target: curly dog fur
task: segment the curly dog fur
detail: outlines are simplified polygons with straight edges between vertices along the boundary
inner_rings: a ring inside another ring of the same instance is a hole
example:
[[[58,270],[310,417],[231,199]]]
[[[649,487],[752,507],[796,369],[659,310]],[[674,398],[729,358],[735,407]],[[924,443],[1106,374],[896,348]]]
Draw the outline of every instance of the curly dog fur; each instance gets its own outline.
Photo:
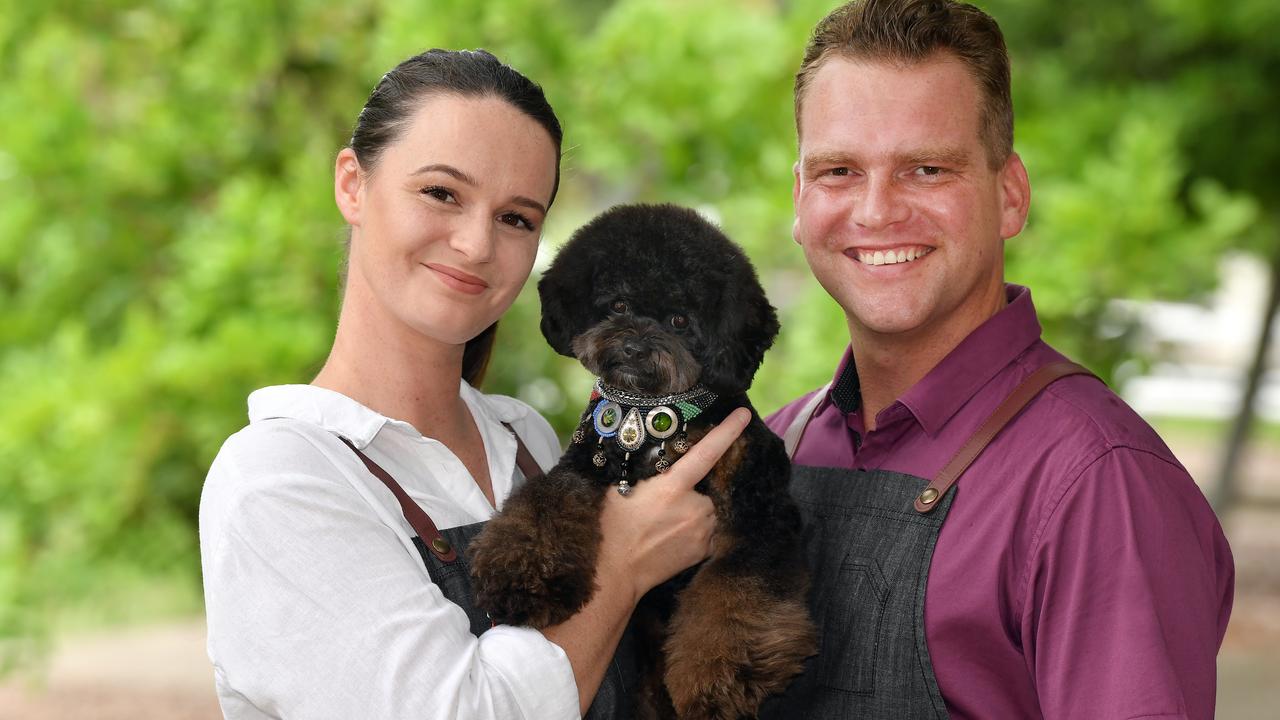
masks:
[[[751,407],[745,392],[778,330],[776,315],[743,251],[692,210],[669,205],[613,207],[579,230],[563,248],[538,285],[543,310],[542,331],[556,352],[574,357],[611,387],[654,397],[683,391],[698,382],[716,392],[718,399],[689,425],[693,442],[738,406]],[[646,676],[636,694],[639,717],[734,720],[755,716],[764,697],[782,691],[815,649],[815,634],[805,601],[809,580],[802,558],[799,514],[788,493],[790,465],[781,442],[753,411],[752,423],[697,488],[712,497],[717,513],[716,541],[711,559],[648,593],[637,608],[635,621],[641,632]],[[631,457],[628,470],[614,442],[599,444],[589,414],[595,401],[584,414],[585,441],[573,444],[546,477],[520,487],[469,548],[477,602],[498,622],[544,627],[562,622],[580,609],[595,591],[594,567],[600,538],[599,509],[609,485],[627,477],[632,483],[656,473],[654,450]],[[611,461],[601,470],[591,460],[603,448]]]

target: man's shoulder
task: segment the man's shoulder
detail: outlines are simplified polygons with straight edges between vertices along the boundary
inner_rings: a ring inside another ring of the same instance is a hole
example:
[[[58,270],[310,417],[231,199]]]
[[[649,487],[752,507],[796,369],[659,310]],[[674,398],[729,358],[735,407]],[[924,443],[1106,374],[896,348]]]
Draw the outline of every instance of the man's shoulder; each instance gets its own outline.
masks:
[[[1172,453],[1150,424],[1135,411],[1111,388],[1096,377],[1085,375],[1077,375],[1061,379],[1049,385],[1027,410],[1027,420],[1042,431],[1053,431],[1080,444],[1084,448],[1096,448],[1102,451],[1125,448],[1146,452],[1173,463],[1177,462]]]
[[[808,392],[792,401],[787,403],[764,418],[766,425],[776,434],[781,436],[807,406],[816,394],[825,390],[827,386],[825,385]]]

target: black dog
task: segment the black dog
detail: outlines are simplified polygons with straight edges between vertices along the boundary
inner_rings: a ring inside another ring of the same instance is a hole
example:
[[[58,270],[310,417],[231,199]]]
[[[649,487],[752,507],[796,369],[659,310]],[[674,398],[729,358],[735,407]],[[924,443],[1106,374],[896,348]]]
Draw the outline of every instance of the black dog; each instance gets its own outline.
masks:
[[[582,607],[594,592],[594,570],[600,537],[598,510],[611,484],[625,495],[633,484],[663,470],[735,407],[751,407],[745,392],[778,330],[776,315],[743,252],[712,225],[687,208],[637,205],[612,208],[579,230],[563,248],[538,285],[543,310],[542,331],[556,352],[574,357],[600,378],[569,450],[545,478],[521,486],[470,547],[477,602],[498,622],[544,627],[562,622]],[[815,650],[815,635],[806,606],[808,575],[802,561],[799,514],[787,491],[791,467],[780,440],[757,416],[698,488],[713,499],[717,516],[715,549],[708,562],[649,593],[637,609],[636,622],[644,627],[646,678],[638,700],[641,717],[726,718],[753,717],[765,696],[781,691]]]

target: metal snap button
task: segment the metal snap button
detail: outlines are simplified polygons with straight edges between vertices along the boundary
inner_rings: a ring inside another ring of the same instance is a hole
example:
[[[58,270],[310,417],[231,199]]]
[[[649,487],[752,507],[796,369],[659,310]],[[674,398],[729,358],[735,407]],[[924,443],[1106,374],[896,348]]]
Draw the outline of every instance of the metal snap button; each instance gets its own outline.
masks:
[[[431,548],[437,553],[441,555],[446,555],[451,552],[452,549],[450,543],[442,537],[436,537],[431,542]]]
[[[929,505],[933,503],[938,499],[939,493],[937,489],[931,487],[926,489],[919,495],[919,501],[925,505]]]

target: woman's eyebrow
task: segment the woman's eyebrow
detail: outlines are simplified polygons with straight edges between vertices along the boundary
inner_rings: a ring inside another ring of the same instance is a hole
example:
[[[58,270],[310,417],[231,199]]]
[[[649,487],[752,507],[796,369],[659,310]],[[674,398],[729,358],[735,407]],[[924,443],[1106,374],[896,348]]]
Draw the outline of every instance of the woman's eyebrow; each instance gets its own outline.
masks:
[[[475,179],[461,170],[453,166],[445,164],[430,164],[421,167],[410,175],[414,176],[433,171],[444,173],[470,186],[475,186],[479,184]]]
[[[523,196],[516,196],[510,201],[514,204],[532,209],[545,216],[547,212],[546,208],[542,204]]]
[[[445,164],[430,164],[421,167],[410,175],[415,176],[428,172],[442,172],[469,186],[475,187],[479,184],[474,178],[456,167]],[[516,196],[509,201],[513,204],[521,206],[537,211],[544,216],[547,212],[545,206],[535,200],[522,196]]]

